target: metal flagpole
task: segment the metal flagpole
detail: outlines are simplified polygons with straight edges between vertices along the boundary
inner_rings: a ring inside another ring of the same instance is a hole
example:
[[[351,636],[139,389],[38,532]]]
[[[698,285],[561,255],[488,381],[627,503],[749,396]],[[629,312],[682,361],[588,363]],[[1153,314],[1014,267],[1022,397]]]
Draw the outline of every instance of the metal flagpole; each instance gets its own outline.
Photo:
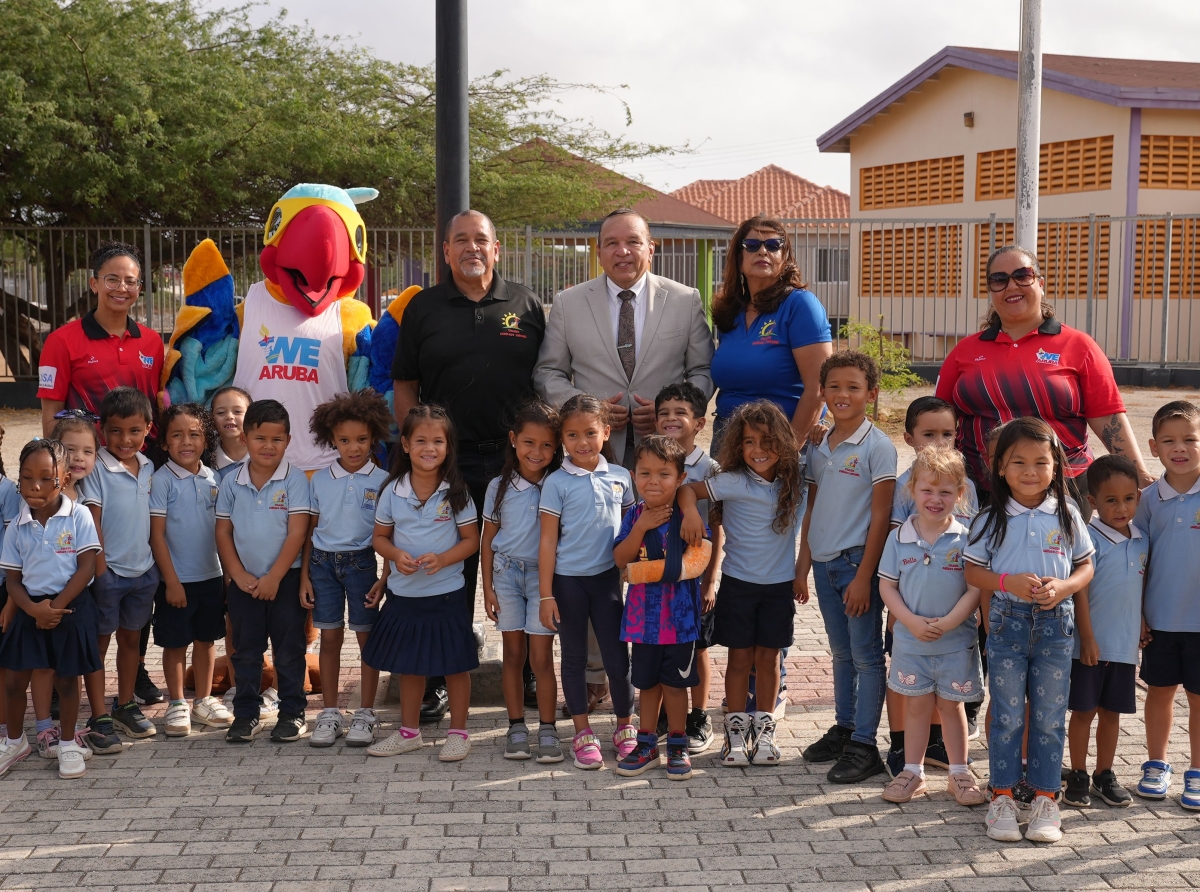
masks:
[[[1018,132],[1017,136],[1015,232],[1017,243],[1036,253],[1038,229],[1038,196],[1040,149],[1040,126],[1042,67],[1041,36],[1042,0],[1021,0],[1020,43],[1018,58]]]
[[[467,0],[436,0],[435,117],[436,215],[435,247],[439,282],[449,281],[450,274],[441,248],[447,224],[454,215],[469,208],[469,138],[467,48]]]

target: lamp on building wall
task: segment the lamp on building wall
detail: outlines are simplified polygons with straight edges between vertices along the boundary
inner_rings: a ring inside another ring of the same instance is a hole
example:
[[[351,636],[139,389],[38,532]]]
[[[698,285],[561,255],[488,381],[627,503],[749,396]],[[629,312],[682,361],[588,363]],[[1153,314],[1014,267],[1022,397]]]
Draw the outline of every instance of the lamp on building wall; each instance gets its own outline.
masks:
[[[969,111],[964,113],[963,118],[963,123],[965,127],[972,128],[974,125],[974,111]]]

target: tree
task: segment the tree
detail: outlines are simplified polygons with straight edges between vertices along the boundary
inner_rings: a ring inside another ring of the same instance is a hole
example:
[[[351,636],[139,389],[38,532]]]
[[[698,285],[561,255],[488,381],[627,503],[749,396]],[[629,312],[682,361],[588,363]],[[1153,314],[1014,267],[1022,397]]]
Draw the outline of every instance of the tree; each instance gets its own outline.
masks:
[[[858,341],[858,348],[876,361],[880,370],[880,391],[898,394],[908,387],[922,384],[922,379],[912,371],[910,364],[910,351],[903,344],[884,332],[884,316],[880,315],[878,327],[858,319],[850,319],[840,328],[839,337],[846,340],[854,339]],[[873,419],[879,421],[879,400],[877,396],[873,406]]]
[[[264,25],[251,24],[248,6],[212,10],[193,0],[6,0],[0,20],[0,223],[65,225],[158,224],[259,225],[278,196],[301,181],[377,187],[382,196],[362,209],[369,226],[431,226],[434,216],[434,68],[395,63],[288,21],[282,12]],[[555,106],[564,94],[578,90],[617,93],[594,85],[562,83],[546,75],[518,78],[499,70],[475,79],[471,87],[472,203],[504,223],[560,224],[595,215],[633,197],[597,179],[595,170],[511,151],[540,138],[586,161],[604,164],[672,151],[666,147],[633,142],[562,114]]]

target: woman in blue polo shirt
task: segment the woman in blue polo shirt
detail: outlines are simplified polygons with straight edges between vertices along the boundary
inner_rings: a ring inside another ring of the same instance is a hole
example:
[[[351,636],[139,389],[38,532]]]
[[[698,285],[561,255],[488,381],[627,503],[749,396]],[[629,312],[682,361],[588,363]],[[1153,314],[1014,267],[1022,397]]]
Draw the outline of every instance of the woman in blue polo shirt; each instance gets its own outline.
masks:
[[[779,221],[757,215],[741,224],[730,241],[722,288],[714,301],[711,317],[719,335],[710,373],[718,390],[713,449],[715,455],[725,422],[740,405],[762,399],[774,401],[789,419],[800,443],[807,440],[817,421],[821,404],[819,382],[820,365],[831,353],[831,331],[826,312],[815,295],[806,290],[785,229]]]

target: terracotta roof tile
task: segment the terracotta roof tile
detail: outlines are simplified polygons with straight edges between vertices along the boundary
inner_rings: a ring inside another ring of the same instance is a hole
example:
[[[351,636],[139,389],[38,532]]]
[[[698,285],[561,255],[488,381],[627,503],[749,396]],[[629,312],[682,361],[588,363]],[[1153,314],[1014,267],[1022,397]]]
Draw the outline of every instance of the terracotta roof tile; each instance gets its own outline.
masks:
[[[1121,87],[1137,87],[1151,89],[1200,89],[1200,63],[1044,54],[1043,69]],[[961,47],[972,52],[987,54],[1015,63],[1018,57],[1015,51],[970,47]]]
[[[809,217],[849,217],[849,195],[828,186],[820,186],[773,164],[737,180],[700,180],[671,192],[672,196],[695,205],[710,213],[736,224],[759,213],[782,218]]]

